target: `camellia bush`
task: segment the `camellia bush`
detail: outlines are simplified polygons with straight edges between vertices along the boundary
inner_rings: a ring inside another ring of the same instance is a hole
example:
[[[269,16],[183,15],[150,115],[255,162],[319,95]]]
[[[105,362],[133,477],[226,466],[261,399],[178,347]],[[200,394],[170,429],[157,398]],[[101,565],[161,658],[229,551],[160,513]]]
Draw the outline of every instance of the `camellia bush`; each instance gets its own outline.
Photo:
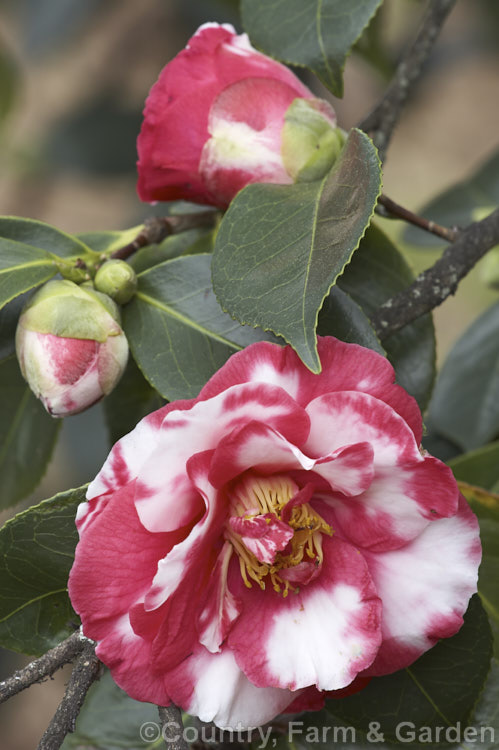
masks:
[[[1,701],[73,663],[67,690],[38,748],[137,748],[235,745],[264,748],[436,746],[490,750],[499,744],[499,441],[499,307],[493,305],[461,336],[435,379],[435,340],[431,314],[487,252],[489,279],[496,273],[499,224],[496,169],[485,165],[468,183],[449,190],[418,215],[382,192],[382,171],[391,136],[455,0],[428,0],[420,25],[383,97],[355,128],[344,130],[330,102],[315,95],[314,76],[335,96],[342,96],[345,57],[367,39],[382,0],[241,0],[242,34],[228,24],[204,23],[161,72],[146,101],[138,143],[138,196],[146,203],[165,203],[139,227],[71,235],[32,218],[0,217],[0,342],[2,507],[15,506],[43,477],[61,422],[103,400],[114,445],[96,477],[15,515],[0,531],[0,645],[35,659],[0,684]],[[378,215],[405,222],[415,244],[435,239],[447,246],[435,264],[415,278],[404,257],[379,226]]]

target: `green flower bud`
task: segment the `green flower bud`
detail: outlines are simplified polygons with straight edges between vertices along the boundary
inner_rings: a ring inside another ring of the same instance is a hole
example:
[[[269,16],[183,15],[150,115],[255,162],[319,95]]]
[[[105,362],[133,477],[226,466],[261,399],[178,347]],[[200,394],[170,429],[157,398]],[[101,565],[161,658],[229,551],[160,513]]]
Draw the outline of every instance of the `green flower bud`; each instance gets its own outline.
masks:
[[[321,179],[330,169],[337,158],[345,142],[343,131],[335,126],[335,116],[333,111],[324,100],[296,98],[285,113],[285,121],[282,132],[282,141],[281,152],[285,168],[295,182],[307,182]]]
[[[113,389],[124,371],[128,356],[128,343],[119,323],[119,308],[110,298],[85,285],[79,286],[68,280],[49,282],[36,293],[24,310],[20,318],[16,334],[16,350],[22,373],[36,396],[41,399],[47,411],[54,416],[65,416],[80,412],[99,400]]]
[[[136,291],[137,287],[137,278],[134,270],[129,264],[124,261],[116,259],[111,259],[103,264],[98,270],[94,280],[95,289],[109,296],[119,304],[124,305],[132,298]]]

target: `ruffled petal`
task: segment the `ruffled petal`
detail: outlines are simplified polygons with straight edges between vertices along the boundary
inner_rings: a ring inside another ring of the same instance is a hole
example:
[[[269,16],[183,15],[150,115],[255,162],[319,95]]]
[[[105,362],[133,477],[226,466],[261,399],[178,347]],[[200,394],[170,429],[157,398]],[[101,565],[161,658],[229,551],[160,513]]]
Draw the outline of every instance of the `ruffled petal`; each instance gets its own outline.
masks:
[[[220,653],[211,654],[200,646],[191,657],[183,662],[179,667],[168,675],[168,688],[174,702],[189,714],[195,715],[205,722],[214,722],[218,727],[230,729],[241,729],[260,726],[269,721],[284,710],[297,695],[283,689],[268,687],[256,687],[247,678],[238,666],[231,651],[225,647]]]
[[[212,574],[207,588],[205,605],[199,614],[197,624],[200,643],[213,653],[220,651],[220,647],[226,638],[232,624],[240,614],[240,604],[228,589],[227,580],[228,568],[233,549],[229,543],[225,542],[218,556],[215,568]]]
[[[311,421],[311,427],[308,440],[304,448],[310,455],[324,455],[326,444],[329,451],[360,442],[367,442],[372,446],[374,453],[374,466],[390,466],[421,461],[422,458],[412,432],[405,421],[387,404],[369,394],[355,391],[343,391],[321,395],[309,403],[306,408]]]
[[[80,613],[85,636],[98,641],[97,655],[111,670],[114,679],[129,695],[139,700],[148,700],[164,705],[169,703],[163,675],[151,672],[150,663],[154,630],[148,639],[136,634],[131,626],[129,613],[142,601],[157,571],[157,562],[188,532],[155,534],[150,533],[140,524],[134,505],[134,483],[115,492],[107,501],[105,506],[86,528],[76,549],[75,560],[69,577],[68,590],[75,610]]]
[[[450,469],[436,459],[422,456],[409,427],[394,410],[383,402],[367,394],[348,392],[327,394],[312,401],[307,407],[311,422],[311,431],[304,449],[312,456],[320,452],[326,436],[332,447],[355,442],[362,438],[367,441],[374,451],[374,477],[364,493],[354,498],[343,498],[337,495],[331,500],[337,520],[345,536],[355,544],[367,549],[382,551],[398,548],[419,535],[430,521],[455,514],[459,496],[458,488]]]
[[[209,576],[219,551],[216,546],[217,541],[222,547],[221,536],[222,526],[228,514],[224,503],[219,500],[217,492],[208,481],[208,474],[212,456],[211,450],[193,456],[188,462],[187,472],[194,488],[203,499],[206,509],[204,514],[193,527],[190,533],[171,550],[168,555],[159,560],[156,573],[152,585],[145,598],[145,609],[149,611],[157,609],[179,589],[189,587],[183,585],[191,573],[196,592],[202,586]],[[187,605],[198,606],[197,598],[193,594],[182,606],[182,611]],[[180,614],[176,611],[176,617]],[[177,609],[181,608],[179,603]]]
[[[73,606],[81,614],[85,635],[98,640],[106,636],[116,620],[127,613],[131,606],[144,597],[156,574],[158,561],[186,536],[187,531],[153,534],[146,530],[139,521],[134,504],[134,487],[132,483],[114,493],[100,513],[87,528],[76,548],[75,559],[70,575],[68,587]]]
[[[115,622],[114,626],[98,644],[96,648],[97,657],[110,669],[113,678],[117,685],[125,691],[130,697],[139,701],[144,701],[167,707],[172,702],[166,687],[166,674],[160,671],[156,671],[151,660],[151,643],[136,635],[131,627],[128,613]]]
[[[199,493],[195,490],[186,470],[187,461],[198,453],[215,448],[225,436],[251,420],[261,421],[285,436],[300,442],[305,440],[309,430],[309,420],[303,409],[297,405],[283,389],[262,383],[251,383],[230,388],[208,401],[198,400],[189,411],[171,411],[162,422],[161,430],[155,437],[155,449],[141,467],[136,492],[136,507],[142,523],[152,531],[168,531],[188,522],[203,510],[199,500]]]
[[[231,527],[240,537],[245,547],[261,562],[272,564],[278,552],[283,551],[294,534],[294,530],[285,523],[280,520],[273,514],[269,513],[248,519],[241,517],[230,517],[229,522]]]
[[[185,400],[171,403],[148,415],[140,421],[132,431],[120,439],[113,447],[100,471],[90,484],[87,491],[87,499],[91,499],[111,491],[119,489],[137,477],[140,470],[151,454],[151,446],[155,445],[164,419],[169,412],[190,409],[194,404],[196,400]]]
[[[328,454],[315,459],[302,452],[296,445],[296,441],[301,439],[305,431],[301,434],[297,429],[293,435],[293,442],[288,440],[276,430],[261,422],[252,421],[233,431],[219,443],[215,451],[210,472],[210,481],[215,487],[220,487],[248,469],[264,474],[281,473],[287,471],[312,471],[327,481],[334,490],[349,495],[358,495],[370,486],[373,476],[373,452],[369,443],[359,443],[340,448]]]
[[[390,673],[408,665],[435,644],[438,639],[451,636],[461,627],[470,597],[476,591],[478,570],[481,554],[477,519],[471,511],[465,500],[461,498],[457,516],[441,519],[429,524],[419,537],[402,549],[379,554],[365,553],[371,574],[383,603],[382,625],[383,642],[376,660],[367,671],[367,675],[380,675]]]
[[[372,663],[381,642],[380,618],[381,603],[377,596],[364,558],[350,545],[333,536],[332,538],[323,537],[324,560],[320,576],[296,593],[291,592],[285,599],[269,586],[262,592],[257,586],[247,590],[243,585],[238,567],[231,567],[229,582],[232,591],[241,601],[243,608],[229,635],[228,642],[236,657],[237,662],[251,681],[260,686],[271,686],[296,690],[314,685],[321,690],[340,689],[350,684],[357,674]]]
[[[335,518],[345,536],[353,543],[365,549],[380,552],[397,549],[418,536],[428,524],[441,518],[453,516],[457,510],[460,492],[450,469],[435,459],[428,457],[417,463],[400,466],[378,468],[374,479],[368,490],[358,497],[345,499],[337,497],[331,502],[335,510]]]
[[[209,398],[238,383],[251,382],[261,382],[272,383],[285,389],[300,405],[305,406],[314,399],[324,394],[339,391],[359,391],[369,394],[386,403],[405,420],[413,432],[417,446],[422,440],[422,417],[416,402],[404,389],[394,383],[395,373],[388,360],[372,350],[353,344],[344,343],[333,337],[318,337],[318,350],[322,368],[320,374],[313,374],[306,368],[291,347],[282,347],[266,342],[258,342],[237,353],[209,380],[200,393],[200,398]]]

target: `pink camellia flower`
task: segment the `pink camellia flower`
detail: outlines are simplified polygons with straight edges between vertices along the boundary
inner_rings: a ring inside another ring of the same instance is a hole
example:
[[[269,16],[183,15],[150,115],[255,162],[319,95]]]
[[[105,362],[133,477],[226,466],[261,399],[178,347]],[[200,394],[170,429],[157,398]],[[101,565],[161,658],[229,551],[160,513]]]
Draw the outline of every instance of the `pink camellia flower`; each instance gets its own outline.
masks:
[[[320,707],[327,692],[339,697],[364,685],[369,677],[390,673],[410,664],[440,639],[456,633],[476,585],[480,551],[477,523],[447,466],[420,451],[422,421],[416,402],[397,384],[389,361],[370,350],[329,337],[318,340],[323,372],[312,375],[290,347],[257,342],[231,358],[193,400],[172,403],[145,418],[114,447],[77,514],[80,539],[69,583],[71,599],[82,620],[84,634],[98,642],[97,655],[108,665],[116,682],[135,699],[166,705],[172,701],[191,714],[224,727],[258,726],[281,712]]]
[[[141,199],[148,202],[182,199],[225,207],[240,189],[252,182],[290,183],[298,179],[310,180],[319,178],[329,169],[343,142],[342,132],[336,127],[335,113],[326,101],[315,99],[313,95],[288,68],[258,52],[250,45],[247,35],[237,35],[231,26],[211,23],[201,27],[182,51],[165,67],[147,99],[142,127],[138,140],[138,192]]]
[[[48,412],[55,417],[63,417],[78,413],[91,406],[112,390],[122,375],[128,359],[128,344],[119,322],[119,311],[113,300],[91,288],[85,288],[67,280],[55,280],[44,285],[29,302],[20,317],[16,333],[16,350],[21,371],[35,395],[40,399]]]

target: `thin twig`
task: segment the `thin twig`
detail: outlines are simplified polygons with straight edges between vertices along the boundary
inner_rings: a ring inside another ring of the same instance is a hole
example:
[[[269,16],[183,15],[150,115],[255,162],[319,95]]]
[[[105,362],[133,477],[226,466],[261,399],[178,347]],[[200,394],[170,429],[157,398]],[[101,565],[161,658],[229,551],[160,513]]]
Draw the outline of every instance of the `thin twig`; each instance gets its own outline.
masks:
[[[53,674],[64,665],[72,661],[83,649],[85,645],[85,640],[78,631],[39,658],[32,661],[25,667],[17,671],[11,676],[0,683],[0,703],[1,703],[35,683],[40,682]]]
[[[95,647],[91,641],[87,641],[73,669],[65,694],[39,744],[37,750],[59,750],[67,734],[74,731],[76,720],[89,688],[99,675],[101,665],[95,653]]]
[[[410,286],[383,304],[371,318],[371,323],[380,339],[384,340],[400,329],[441,304],[447,297],[455,293],[459,283],[487,251],[499,243],[499,208],[481,221],[470,225],[459,233],[457,240],[447,247],[440,259],[430,268],[421,273]]]
[[[162,736],[166,745],[169,750],[189,750],[189,746],[183,735],[183,723],[180,709],[173,704],[167,707],[158,707],[159,716],[162,727]]]
[[[128,244],[112,253],[110,257],[114,259],[120,259],[124,260],[143,247],[153,244],[158,244],[170,235],[180,233],[195,228],[214,227],[219,214],[215,211],[205,211],[197,213],[175,215],[164,217],[149,217],[144,223],[144,227],[134,240]]]
[[[459,230],[456,228],[447,228],[414,213],[398,204],[382,193],[377,202],[382,205],[386,210],[386,215],[390,215],[401,219],[450,242],[454,242],[459,237]]]
[[[384,159],[392,134],[414,85],[420,77],[440,31],[448,15],[455,4],[457,0],[430,0],[414,42],[407,50],[398,66],[394,78],[387,89],[383,97],[370,114],[360,123],[359,127],[370,134],[379,150],[380,158]]]

